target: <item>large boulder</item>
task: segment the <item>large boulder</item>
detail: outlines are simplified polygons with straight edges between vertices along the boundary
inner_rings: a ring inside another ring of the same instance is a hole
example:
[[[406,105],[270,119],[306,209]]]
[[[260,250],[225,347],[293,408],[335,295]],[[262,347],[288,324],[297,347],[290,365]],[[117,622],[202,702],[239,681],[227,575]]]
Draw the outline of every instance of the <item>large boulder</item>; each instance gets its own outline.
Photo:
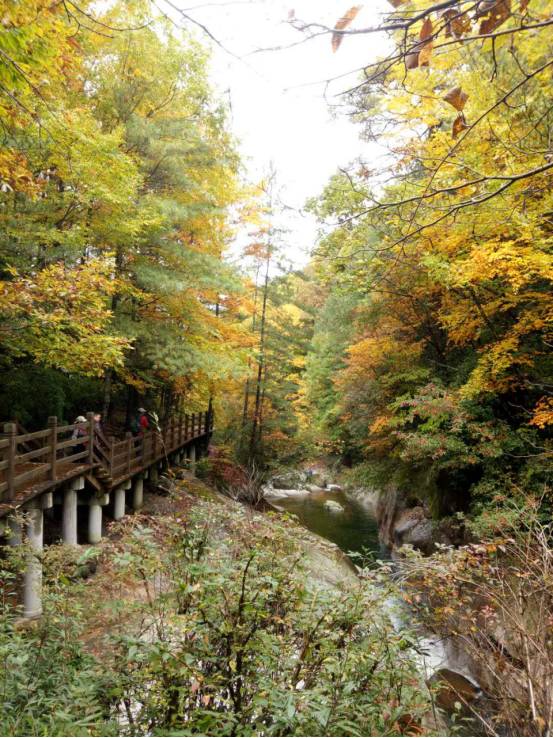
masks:
[[[423,507],[419,506],[401,511],[397,516],[393,525],[393,545],[398,548],[405,544],[409,544],[425,553],[431,553],[434,548],[434,526],[432,521],[426,517]]]
[[[271,484],[274,489],[283,490],[300,489],[305,485],[306,479],[306,475],[299,471],[294,470],[282,473],[276,476],[271,480]]]
[[[434,549],[434,545],[435,541],[434,536],[434,526],[432,521],[428,519],[423,519],[416,524],[416,525],[409,529],[403,539],[403,544],[409,544],[424,553],[430,554]]]
[[[418,506],[413,508],[402,510],[396,517],[393,524],[393,537],[394,543],[400,545],[404,542],[404,538],[407,533],[418,524],[425,519],[424,511],[422,507]]]
[[[306,484],[305,487],[310,493],[324,493],[326,490],[323,488],[314,484]]]
[[[305,488],[293,489],[277,489],[270,485],[263,487],[263,494],[266,499],[280,499],[290,497],[299,498],[308,496],[310,494],[309,490]]]
[[[445,667],[437,671],[428,681],[428,686],[435,690],[436,700],[437,705],[448,712],[454,712],[457,705],[466,706],[478,699],[482,696],[482,690],[478,685],[461,674]]]

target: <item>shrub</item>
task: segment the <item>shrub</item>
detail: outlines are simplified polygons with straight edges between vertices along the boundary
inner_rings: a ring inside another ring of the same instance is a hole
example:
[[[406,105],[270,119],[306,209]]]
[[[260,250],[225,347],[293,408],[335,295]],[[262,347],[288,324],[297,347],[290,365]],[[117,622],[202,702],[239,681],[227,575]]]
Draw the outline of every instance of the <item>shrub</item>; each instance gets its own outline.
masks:
[[[78,602],[72,595],[73,584],[62,575],[51,577],[47,566],[43,602],[45,615],[37,622],[21,624],[18,608],[14,607],[7,596],[3,598],[0,619],[0,735],[47,735],[60,736],[113,734],[113,726],[106,720],[109,710],[103,695],[105,679],[94,657],[86,653],[80,639],[80,622]],[[0,564],[0,578],[4,595],[8,592],[21,564],[9,552]]]
[[[127,547],[120,560],[123,570],[136,572],[150,591],[146,599],[151,602],[150,621],[155,638],[141,635],[119,637],[109,651],[114,654],[111,669],[118,673],[118,683],[111,697],[125,709],[128,735],[385,735],[403,732],[407,721],[417,725],[429,708],[428,695],[419,677],[403,633],[396,633],[383,615],[382,602],[388,593],[365,582],[344,592],[307,586],[302,554],[293,543],[293,537],[280,524],[260,525],[246,512],[232,512],[224,505],[216,513],[212,505],[209,511],[189,523],[184,531],[177,525],[173,530],[169,556],[158,549],[152,531],[135,530],[135,547]],[[164,594],[151,600],[151,571],[163,571]],[[227,555],[210,548],[209,539],[224,536]]]

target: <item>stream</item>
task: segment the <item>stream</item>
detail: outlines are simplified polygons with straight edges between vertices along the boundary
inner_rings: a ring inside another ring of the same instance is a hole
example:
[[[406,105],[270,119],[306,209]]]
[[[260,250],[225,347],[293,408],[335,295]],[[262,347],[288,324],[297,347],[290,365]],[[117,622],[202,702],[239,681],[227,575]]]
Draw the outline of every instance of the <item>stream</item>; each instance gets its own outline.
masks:
[[[389,559],[389,551],[379,540],[377,521],[371,511],[364,505],[353,497],[347,495],[342,491],[322,491],[284,496],[271,499],[271,504],[278,509],[295,515],[303,526],[312,532],[336,544],[345,554],[368,554],[375,558],[382,559]],[[324,504],[332,500],[341,506],[342,510],[330,510]]]
[[[281,490],[269,486],[266,491],[270,505],[280,511],[293,514],[305,528],[335,544],[357,564],[358,560],[357,554],[369,555],[374,560],[390,559],[390,551],[379,541],[378,524],[370,504],[355,496],[336,489],[314,489],[310,491],[305,489]],[[417,659],[425,679],[429,679],[438,671],[449,672],[453,688],[473,687],[476,695],[482,694],[473,673],[467,656],[453,641],[441,639],[426,628],[424,624],[413,621],[412,613],[403,601],[395,598],[386,603],[390,620],[397,629],[407,626],[417,634]],[[477,724],[470,720],[464,727],[457,726],[457,733],[461,735],[476,735]]]

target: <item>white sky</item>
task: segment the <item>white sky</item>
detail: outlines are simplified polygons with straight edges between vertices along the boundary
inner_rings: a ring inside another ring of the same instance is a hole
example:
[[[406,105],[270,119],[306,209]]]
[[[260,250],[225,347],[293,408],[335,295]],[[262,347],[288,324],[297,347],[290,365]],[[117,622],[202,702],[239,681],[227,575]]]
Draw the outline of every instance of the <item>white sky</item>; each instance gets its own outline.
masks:
[[[305,264],[316,239],[317,226],[312,218],[298,212],[308,198],[319,194],[331,175],[360,155],[373,161],[378,151],[359,140],[358,130],[343,113],[333,114],[330,107],[340,102],[335,93],[354,84],[359,77],[352,75],[334,84],[324,97],[324,85],[297,87],[354,70],[373,60],[385,50],[385,39],[372,34],[345,37],[338,51],[333,54],[329,34],[282,51],[252,53],[255,49],[287,45],[301,40],[302,36],[287,23],[288,13],[293,8],[296,17],[304,21],[321,22],[332,27],[353,3],[348,0],[236,0],[230,3],[225,0],[197,0],[196,10],[190,10],[191,0],[171,0],[174,4],[205,25],[240,61],[214,45],[213,80],[220,91],[228,96],[231,105],[233,130],[239,141],[249,180],[258,181],[268,172],[271,161],[276,169],[280,196],[284,203],[294,209],[280,216],[276,225],[288,228],[290,232],[286,237],[288,257],[297,265]],[[381,12],[390,12],[391,6],[384,0],[369,0],[361,9],[351,28],[377,25]]]

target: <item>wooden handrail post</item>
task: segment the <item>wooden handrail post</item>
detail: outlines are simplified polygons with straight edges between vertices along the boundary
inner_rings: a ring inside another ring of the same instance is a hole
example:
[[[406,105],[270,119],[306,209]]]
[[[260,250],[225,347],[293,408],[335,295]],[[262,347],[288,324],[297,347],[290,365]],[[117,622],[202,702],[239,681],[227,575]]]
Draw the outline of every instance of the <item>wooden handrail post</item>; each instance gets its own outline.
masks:
[[[89,442],[88,451],[88,464],[92,466],[94,462],[94,436],[95,432],[94,413],[89,411],[86,415],[87,419],[88,429]]]
[[[189,429],[189,418],[188,414],[185,414],[184,421],[185,419],[185,441],[189,440],[188,439]]]
[[[49,451],[50,461],[50,466],[49,477],[51,481],[56,480],[57,476],[57,426],[58,424],[56,416],[49,416],[48,421],[48,427],[50,430],[50,447]]]
[[[7,495],[6,500],[8,501],[12,500],[15,494],[15,474],[16,468],[15,461],[17,453],[17,425],[14,423],[6,423],[3,427],[3,434],[8,437],[9,445],[7,448],[8,455],[7,480]]]
[[[191,417],[192,429],[192,438],[196,437],[195,436],[195,422],[196,414],[194,413],[193,412]]]
[[[131,455],[132,451],[133,437],[131,432],[126,432],[127,448],[127,473],[130,473],[131,469]]]

